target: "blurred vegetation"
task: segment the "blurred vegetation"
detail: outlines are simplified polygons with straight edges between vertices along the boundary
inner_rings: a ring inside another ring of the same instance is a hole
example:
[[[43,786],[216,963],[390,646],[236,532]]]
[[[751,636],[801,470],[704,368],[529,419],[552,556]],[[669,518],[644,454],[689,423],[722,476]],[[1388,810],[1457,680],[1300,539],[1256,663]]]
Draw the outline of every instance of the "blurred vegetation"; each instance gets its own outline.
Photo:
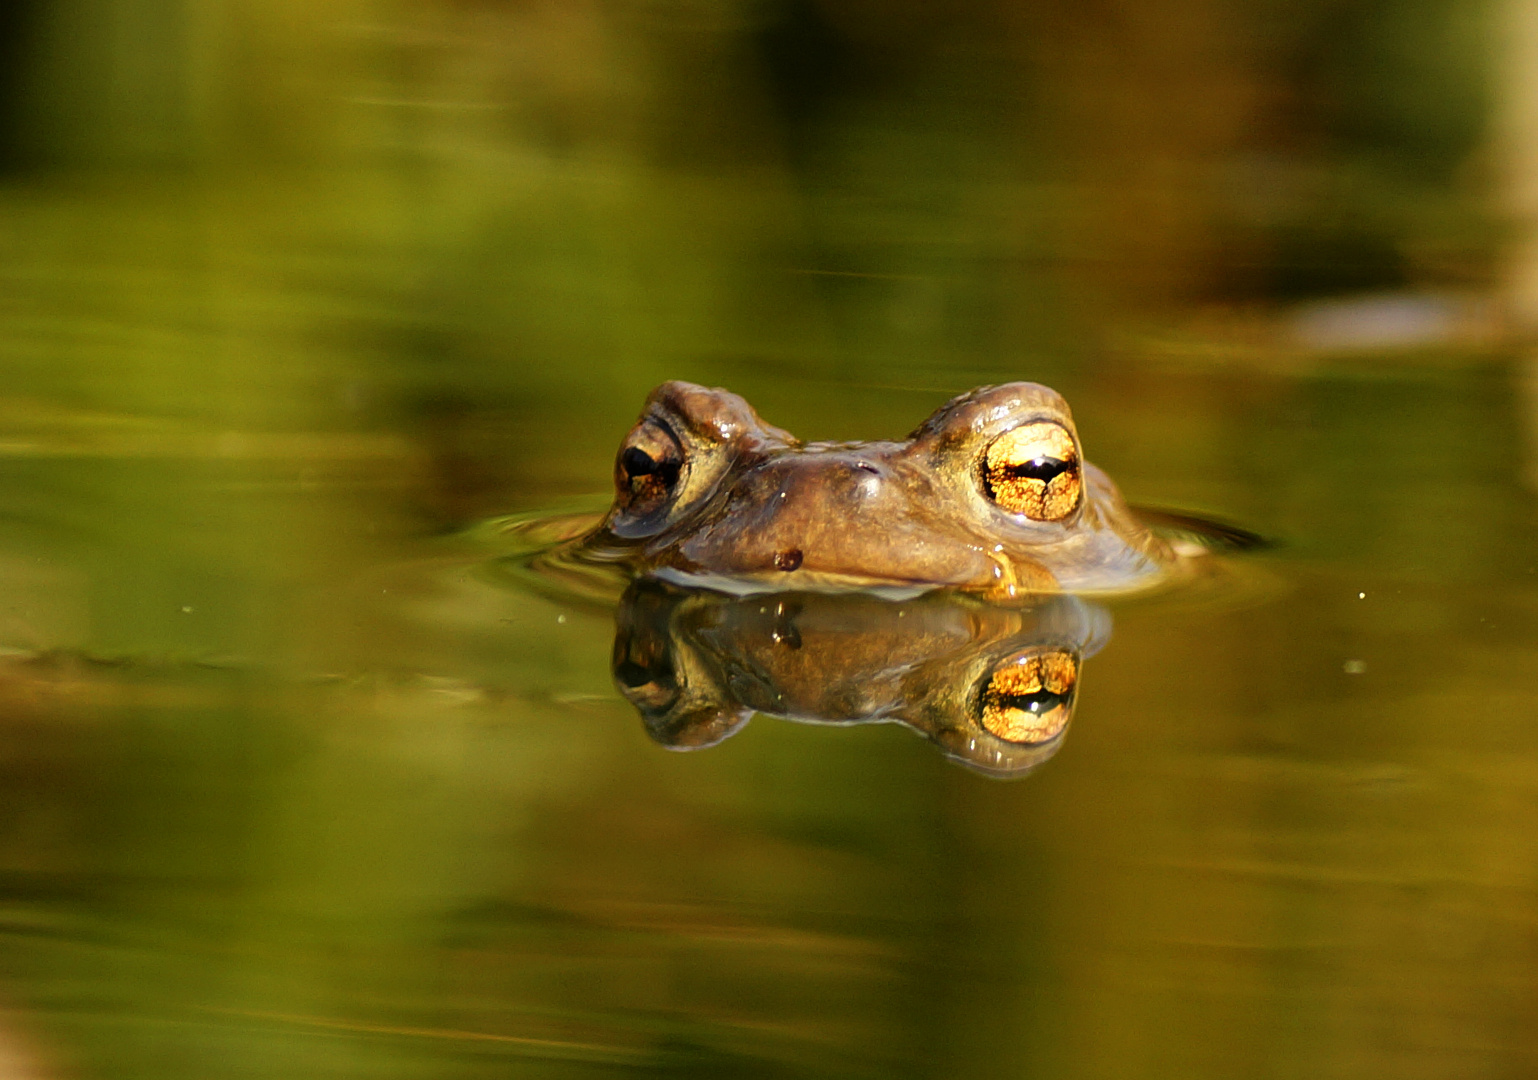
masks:
[[[1101,363],[1120,332],[1178,320],[1196,304],[1246,305],[1363,289],[1488,286],[1500,255],[1498,222],[1485,199],[1491,11],[1455,0],[1273,0],[1260,6],[1181,0],[1158,4],[873,3],[863,0],[365,2],[317,7],[272,0],[164,5],[128,0],[21,0],[9,9],[0,103],[0,161],[5,161],[7,360],[25,388],[132,410],[191,413],[242,425],[392,427],[405,415],[431,456],[426,514],[452,524],[595,477],[640,393],[666,375],[731,382],[770,410],[790,401],[786,377],[831,381],[829,418],[848,413],[850,383],[956,389],[1010,372],[1073,386]],[[579,405],[604,437],[528,468]]]

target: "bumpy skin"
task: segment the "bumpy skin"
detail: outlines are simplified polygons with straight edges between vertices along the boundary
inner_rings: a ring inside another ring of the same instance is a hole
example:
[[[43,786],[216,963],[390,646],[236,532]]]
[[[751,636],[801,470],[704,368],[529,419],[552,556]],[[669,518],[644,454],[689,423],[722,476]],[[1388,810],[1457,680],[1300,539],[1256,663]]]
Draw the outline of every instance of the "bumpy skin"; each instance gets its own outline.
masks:
[[[954,587],[1003,598],[1058,592],[1087,593],[1122,591],[1151,584],[1175,560],[1170,548],[1129,513],[1110,479],[1082,459],[1068,406],[1056,392],[1031,382],[980,388],[948,402],[903,441],[804,444],[787,432],[763,422],[742,397],[674,380],[655,389],[616,459],[616,503],[584,547],[592,557],[628,562],[638,573],[736,591]],[[1059,521],[1037,521],[997,504],[986,479],[988,447],[1015,428],[1045,421],[1069,432],[1084,492],[1072,512]],[[657,471],[638,478],[635,467]]]
[[[994,776],[1015,776],[1030,771],[1058,752],[1072,714],[1080,662],[1097,651],[1110,632],[1110,617],[1102,608],[1074,597],[1056,596],[1028,606],[984,605],[941,591],[898,603],[871,596],[792,593],[733,598],[642,579],[632,584],[617,611],[612,671],[620,691],[635,705],[652,737],[673,750],[706,748],[735,734],[755,712],[805,722],[835,724],[897,722],[919,733],[956,761]],[[1065,658],[1076,674],[1061,696],[1044,706],[1045,727],[1021,738],[988,723],[988,685],[1000,672],[1038,655]]]

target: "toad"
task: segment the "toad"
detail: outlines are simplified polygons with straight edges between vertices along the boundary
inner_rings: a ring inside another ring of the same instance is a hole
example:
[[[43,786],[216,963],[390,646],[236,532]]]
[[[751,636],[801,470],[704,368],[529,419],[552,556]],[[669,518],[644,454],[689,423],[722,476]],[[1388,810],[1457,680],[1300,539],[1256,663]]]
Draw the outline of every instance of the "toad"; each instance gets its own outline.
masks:
[[[583,555],[604,562],[624,562],[638,574],[731,592],[884,590],[913,593],[944,586],[1000,599],[1056,593],[1107,593],[1144,587],[1159,580],[1177,558],[1171,546],[1130,512],[1109,477],[1085,460],[1068,405],[1054,390],[1020,381],[976,389],[947,402],[903,441],[806,443],[761,419],[744,399],[727,391],[672,380],[654,389],[615,457],[613,506],[583,545]]]
[[[1103,607],[1062,594],[1024,605],[985,605],[956,592],[935,592],[901,601],[860,594],[780,593],[738,598],[641,579],[632,583],[617,610],[612,669],[617,687],[638,711],[653,739],[675,750],[709,747],[735,734],[756,713],[809,723],[837,725],[895,723],[917,732],[958,763],[995,777],[1020,776],[1056,754],[1072,716],[1084,660],[1098,650],[1110,633],[1110,617]]]

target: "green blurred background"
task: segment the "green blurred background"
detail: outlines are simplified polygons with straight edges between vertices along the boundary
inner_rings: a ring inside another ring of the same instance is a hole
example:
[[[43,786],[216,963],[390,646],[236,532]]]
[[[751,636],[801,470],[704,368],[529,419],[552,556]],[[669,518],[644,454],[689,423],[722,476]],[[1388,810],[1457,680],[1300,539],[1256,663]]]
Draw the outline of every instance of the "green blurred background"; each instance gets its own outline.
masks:
[[[5,164],[5,359],[11,388],[66,407],[124,411],[216,430],[390,432],[427,457],[419,510],[434,524],[468,521],[521,499],[592,486],[641,393],[666,376],[731,382],[770,415],[826,408],[810,434],[890,432],[855,408],[871,387],[944,393],[1008,373],[1078,387],[1126,356],[1145,358],[1150,334],[1194,351],[1294,343],[1265,316],[1298,300],[1408,288],[1482,298],[1498,291],[1512,238],[1511,143],[1498,140],[1496,92],[1510,12],[1455,1],[1114,4],[822,0],[304,4],[22,0],[7,6],[0,157]],[[564,426],[584,416],[595,437],[573,440]],[[800,380],[826,384],[809,405]]]
[[[1528,331],[1538,311],[1538,6],[1461,0],[950,0],[11,0],[0,22],[0,1077],[877,1077],[1517,1077],[1538,1065],[1538,603],[1533,552],[1538,390]],[[1037,378],[1070,398],[1088,451],[1136,501],[1217,514],[1279,540],[1219,589],[1118,606],[1116,638],[1092,662],[1066,749],[1035,776],[1005,784],[960,771],[896,728],[812,729],[759,719],[721,748],[684,756],[655,748],[609,684],[607,614],[495,585],[465,527],[506,511],[603,504],[613,451],[652,384],[673,377],[731,386],[773,421],[809,438],[897,437],[953,393],[993,380]]]

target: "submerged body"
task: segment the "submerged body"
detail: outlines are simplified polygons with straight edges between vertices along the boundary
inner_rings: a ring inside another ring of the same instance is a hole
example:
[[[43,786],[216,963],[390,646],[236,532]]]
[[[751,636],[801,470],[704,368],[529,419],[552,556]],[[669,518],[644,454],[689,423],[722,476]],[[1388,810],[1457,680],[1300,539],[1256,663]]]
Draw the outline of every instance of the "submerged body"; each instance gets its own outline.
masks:
[[[616,502],[583,547],[592,558],[627,562],[638,574],[738,591],[953,587],[999,597],[1122,591],[1151,585],[1177,560],[1172,548],[1131,514],[1110,479],[1084,460],[1068,406],[1054,391],[1033,383],[1014,383],[974,390],[944,405],[903,441],[807,444],[761,420],[742,397],[674,380],[655,389],[615,459]]]

